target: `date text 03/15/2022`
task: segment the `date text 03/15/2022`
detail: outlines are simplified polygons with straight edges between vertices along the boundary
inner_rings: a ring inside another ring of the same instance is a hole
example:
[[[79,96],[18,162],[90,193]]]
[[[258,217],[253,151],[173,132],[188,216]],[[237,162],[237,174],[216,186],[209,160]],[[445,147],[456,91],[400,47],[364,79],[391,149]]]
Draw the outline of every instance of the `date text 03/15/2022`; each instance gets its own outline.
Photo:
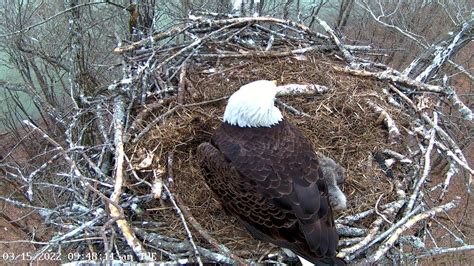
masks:
[[[72,261],[87,260],[94,261],[113,260],[130,261],[128,262],[136,261],[136,258],[132,255],[119,255],[112,253],[107,254],[102,253],[90,252],[82,254],[83,253],[75,252],[67,253],[63,254],[59,252],[45,252],[40,254],[35,257],[35,253],[25,252],[18,253],[10,252],[3,252],[0,259],[6,262],[31,261]],[[147,254],[150,257],[156,260],[160,259],[159,254],[155,253]]]

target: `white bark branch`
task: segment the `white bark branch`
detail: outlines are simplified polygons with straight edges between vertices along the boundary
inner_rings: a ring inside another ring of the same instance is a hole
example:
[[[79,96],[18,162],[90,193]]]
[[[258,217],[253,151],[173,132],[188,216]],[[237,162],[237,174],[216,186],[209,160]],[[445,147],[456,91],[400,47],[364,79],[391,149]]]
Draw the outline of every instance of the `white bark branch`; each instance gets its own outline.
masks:
[[[282,85],[277,87],[278,92],[277,93],[277,97],[285,96],[300,95],[310,95],[321,94],[331,91],[328,87],[316,84],[285,84],[287,85]]]
[[[386,240],[382,244],[374,254],[367,258],[367,263],[374,263],[380,259],[389,249],[393,247],[394,244],[398,239],[403,232],[412,227],[417,223],[422,220],[432,217],[437,214],[441,212],[446,212],[451,209],[457,206],[459,199],[451,202],[444,205],[438,206],[426,211],[420,213],[414,216],[408,220],[404,224],[397,228],[391,236]]]
[[[337,36],[333,29],[323,20],[317,17],[315,17],[318,22],[324,29],[329,35],[334,44],[337,46],[342,53],[345,59],[350,63],[355,61],[355,59],[353,55],[345,48],[343,44]]]
[[[401,134],[395,122],[389,114],[382,108],[380,106],[369,100],[368,99],[367,103],[373,110],[376,113],[380,115],[380,116],[379,120],[383,120],[388,130],[389,135],[388,139],[391,144],[395,144],[400,141],[401,135]]]
[[[372,209],[367,210],[354,215],[350,216],[343,217],[336,220],[335,221],[336,224],[343,224],[350,225],[362,219],[366,218],[375,213],[375,211],[372,207]],[[380,206],[380,209],[383,210],[390,208],[401,208],[405,202],[405,200],[399,200],[397,201],[391,202],[384,205]]]
[[[130,226],[124,218],[121,211],[117,206],[119,203],[122,191],[122,187],[124,182],[124,170],[125,154],[123,138],[124,122],[125,113],[124,112],[125,105],[123,97],[119,95],[116,98],[114,104],[114,115],[113,113],[114,128],[115,164],[115,175],[114,190],[109,199],[116,204],[109,204],[110,216],[115,219],[117,225],[121,231],[127,243],[141,261],[152,262],[153,259],[145,249],[135,235],[135,234]]]
[[[474,250],[474,245],[466,245],[464,246],[459,247],[443,248],[434,248],[427,251],[417,256],[416,255],[416,259],[424,258],[429,257],[447,254],[463,252],[470,251]]]
[[[430,131],[428,148],[427,146],[424,157],[424,162],[422,174],[420,178],[417,182],[414,189],[412,194],[410,197],[405,210],[406,214],[412,210],[415,203],[419,195],[419,192],[422,186],[424,185],[427,178],[430,172],[431,168],[431,154],[434,146],[435,138],[435,131],[433,127]],[[435,124],[436,126],[438,122],[438,121],[436,112],[433,112],[433,120]]]

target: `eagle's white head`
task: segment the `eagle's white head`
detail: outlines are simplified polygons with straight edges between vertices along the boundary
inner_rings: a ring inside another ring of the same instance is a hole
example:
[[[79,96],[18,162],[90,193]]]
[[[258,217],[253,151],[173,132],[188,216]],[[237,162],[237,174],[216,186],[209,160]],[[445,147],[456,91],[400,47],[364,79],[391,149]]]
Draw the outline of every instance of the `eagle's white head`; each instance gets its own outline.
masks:
[[[277,91],[276,81],[259,80],[247,84],[243,86],[230,97],[224,113],[224,122],[241,127],[270,127],[278,123],[282,120],[282,115],[279,109],[273,105]]]

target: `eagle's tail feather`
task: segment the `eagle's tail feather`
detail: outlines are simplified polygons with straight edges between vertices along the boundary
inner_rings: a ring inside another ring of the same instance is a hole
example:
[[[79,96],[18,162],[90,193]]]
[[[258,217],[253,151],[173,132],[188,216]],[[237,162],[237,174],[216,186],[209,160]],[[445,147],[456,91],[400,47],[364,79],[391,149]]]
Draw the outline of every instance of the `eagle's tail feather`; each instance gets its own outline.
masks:
[[[310,266],[314,265],[319,266],[338,266],[347,265],[347,263],[342,259],[336,257],[332,258],[324,258],[318,259],[315,263],[311,262],[300,256],[298,256],[298,258],[303,266]]]

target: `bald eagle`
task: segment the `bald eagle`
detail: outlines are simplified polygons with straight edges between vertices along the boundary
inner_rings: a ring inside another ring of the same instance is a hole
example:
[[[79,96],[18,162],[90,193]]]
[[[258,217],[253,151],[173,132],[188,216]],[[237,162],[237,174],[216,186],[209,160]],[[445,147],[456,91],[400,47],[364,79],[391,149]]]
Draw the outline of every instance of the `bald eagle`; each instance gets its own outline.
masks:
[[[323,169],[307,138],[294,126],[285,119],[278,108],[273,105],[277,91],[276,85],[273,81],[259,80],[243,86],[231,96],[225,110],[223,122],[213,135],[210,143],[206,142],[198,145],[197,154],[207,184],[217,196],[226,212],[236,217],[256,239],[269,242],[292,251],[302,258],[319,265],[345,264],[343,260],[335,257],[338,239],[333,217],[333,207],[345,208],[346,198],[337,186],[337,182],[341,182],[341,174],[334,172],[332,163],[323,158],[325,168]]]

